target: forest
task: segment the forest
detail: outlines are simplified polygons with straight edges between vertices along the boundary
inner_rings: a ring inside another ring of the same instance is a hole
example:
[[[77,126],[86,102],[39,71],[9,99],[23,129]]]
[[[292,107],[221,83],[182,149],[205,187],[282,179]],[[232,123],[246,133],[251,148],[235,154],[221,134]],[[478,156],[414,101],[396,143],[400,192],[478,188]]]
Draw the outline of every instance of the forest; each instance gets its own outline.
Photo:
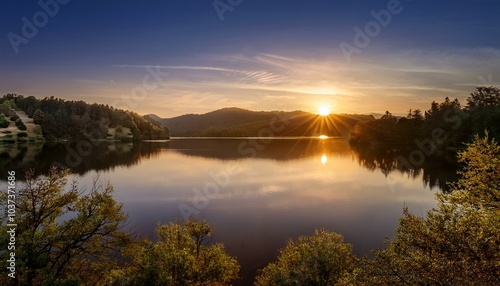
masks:
[[[23,111],[32,119],[34,123],[41,126],[43,137],[49,141],[66,141],[93,140],[116,139],[124,141],[133,141],[155,139],[169,139],[168,129],[159,123],[147,116],[142,116],[134,112],[118,109],[108,105],[98,104],[97,103],[89,104],[83,101],[69,101],[53,97],[47,97],[42,99],[38,99],[33,96],[26,97],[22,95],[12,94],[8,94],[0,98],[0,113],[9,118],[14,113],[16,109]],[[114,134],[109,133],[110,128],[114,130]]]
[[[469,142],[473,139],[474,134],[484,134],[488,130],[490,138],[500,139],[500,89],[493,87],[478,87],[470,94],[464,107],[457,99],[452,100],[447,97],[444,101],[440,103],[433,101],[429,110],[423,112],[418,109],[412,110],[410,109],[407,116],[398,118],[387,111],[380,119],[358,123],[351,132],[350,141],[354,144],[394,144],[417,145],[427,139],[432,139],[435,146],[443,150],[447,149],[453,152],[464,147],[464,143]]]

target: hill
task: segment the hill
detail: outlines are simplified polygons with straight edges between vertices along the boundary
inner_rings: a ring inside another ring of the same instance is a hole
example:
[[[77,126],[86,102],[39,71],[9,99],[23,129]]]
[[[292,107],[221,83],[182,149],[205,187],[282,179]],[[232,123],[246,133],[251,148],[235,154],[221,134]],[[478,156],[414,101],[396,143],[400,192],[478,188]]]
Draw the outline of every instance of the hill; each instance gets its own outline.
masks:
[[[370,120],[374,120],[373,116],[369,115],[332,114],[328,116],[322,116],[302,111],[282,112],[284,111],[253,111],[233,107],[229,108],[225,108],[203,114],[188,114],[176,117],[163,119],[153,114],[147,115],[160,122],[169,129],[171,136],[204,137],[226,137],[249,136],[316,136],[323,135],[348,137],[351,130],[357,122]],[[271,135],[269,128],[273,131]]]
[[[10,132],[6,136],[12,137],[13,130],[6,130],[14,125],[8,121],[14,121],[19,130],[26,131],[19,133],[25,137],[31,138],[33,133],[51,141],[110,140],[133,141],[149,139],[169,139],[168,129],[149,117],[140,115],[134,112],[115,108],[111,106],[94,103],[90,104],[83,101],[68,101],[54,97],[39,99],[32,96],[27,97],[15,94],[8,94],[0,98],[0,128],[6,129],[2,133]]]

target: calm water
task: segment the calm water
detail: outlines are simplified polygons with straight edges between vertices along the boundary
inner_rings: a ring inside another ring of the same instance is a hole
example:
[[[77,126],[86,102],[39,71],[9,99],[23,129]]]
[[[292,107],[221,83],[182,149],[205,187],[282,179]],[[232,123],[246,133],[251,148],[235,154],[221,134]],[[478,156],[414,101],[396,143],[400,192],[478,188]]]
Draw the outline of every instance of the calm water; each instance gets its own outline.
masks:
[[[237,258],[242,267],[241,274],[247,283],[256,275],[256,271],[275,259],[279,249],[285,245],[287,239],[310,234],[317,228],[324,228],[343,234],[346,241],[353,244],[355,253],[360,256],[369,255],[371,250],[380,247],[385,237],[393,234],[405,203],[413,213],[422,215],[436,205],[434,194],[450,180],[454,180],[455,166],[428,158],[422,166],[409,168],[396,159],[406,154],[392,149],[353,149],[345,139],[286,139],[263,141],[242,138],[238,139],[177,139],[164,142],[145,142],[138,144],[101,143],[97,144],[83,143],[77,144],[13,145],[1,146],[0,162],[2,175],[13,169],[19,172],[27,168],[35,168],[40,173],[46,172],[51,164],[70,166],[82,187],[98,174],[102,182],[110,181],[114,186],[116,199],[124,204],[124,209],[129,215],[131,224],[137,232],[152,238],[157,221],[166,222],[182,217],[180,206],[196,211],[213,225],[214,241],[224,243],[228,252]],[[195,195],[206,188],[212,193],[208,200]]]

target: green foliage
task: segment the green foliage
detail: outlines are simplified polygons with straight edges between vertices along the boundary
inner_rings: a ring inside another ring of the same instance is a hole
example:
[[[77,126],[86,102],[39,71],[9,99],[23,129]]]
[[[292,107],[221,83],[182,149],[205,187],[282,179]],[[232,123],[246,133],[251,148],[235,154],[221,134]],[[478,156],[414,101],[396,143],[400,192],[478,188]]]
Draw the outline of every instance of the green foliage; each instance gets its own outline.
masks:
[[[488,131],[482,139],[476,134],[474,141],[468,145],[465,151],[459,152],[458,156],[460,162],[465,163],[466,167],[460,173],[462,177],[454,186],[455,192],[445,198],[453,203],[458,204],[476,209],[482,208],[500,210],[500,146],[494,139],[490,141]]]
[[[16,109],[15,98],[18,95],[12,94],[7,94],[4,98],[3,105],[10,109],[11,111],[15,109]]]
[[[204,221],[197,221],[192,219],[184,223],[175,224],[171,222],[167,225],[158,224],[157,230],[158,240],[155,244],[147,240],[141,243],[136,244],[127,251],[132,261],[130,268],[126,270],[127,278],[120,279],[120,284],[125,285],[222,285],[230,285],[232,281],[238,278],[239,266],[236,260],[226,253],[222,244],[207,245],[206,241],[212,236],[211,227]]]
[[[91,189],[84,192],[78,190],[74,181],[68,188],[66,177],[67,173],[52,168],[48,176],[35,178],[34,172],[27,172],[25,186],[17,189],[16,232],[16,280],[11,279],[7,276],[6,259],[9,253],[5,252],[1,253],[1,270],[0,284],[5,285],[95,285],[116,266],[115,256],[121,248],[129,243],[129,235],[120,230],[126,219],[120,205],[116,203],[112,196],[113,190],[111,186],[103,188],[95,180]],[[5,204],[7,200],[6,193],[2,192],[1,203]],[[5,212],[1,212],[0,221],[6,221]],[[8,227],[2,225],[0,233],[5,234]],[[6,237],[2,235],[2,245],[7,245]]]
[[[27,132],[21,132],[17,133],[17,135],[18,138],[24,137],[28,137],[28,136]]]
[[[387,248],[375,253],[376,257],[375,261],[365,261],[366,272],[363,281],[371,285],[500,285],[500,211],[499,207],[500,191],[500,148],[494,141],[490,141],[488,137],[480,138],[476,136],[474,142],[468,145],[467,151],[461,152],[459,160],[467,165],[462,172],[462,178],[454,185],[451,193],[437,195],[438,207],[427,213],[427,217],[423,218],[410,214],[406,208],[396,233],[396,237],[390,240]]]
[[[353,254],[351,245],[344,243],[342,236],[322,229],[315,231],[314,235],[307,237],[305,236],[299,237],[297,241],[289,241],[286,247],[281,251],[277,262],[271,263],[261,271],[256,280],[256,285],[337,285],[342,282],[348,280],[350,275],[355,275],[356,269],[355,265],[357,260]]]
[[[27,128],[21,118],[18,118],[15,122],[15,123],[18,128],[18,129],[22,131],[27,130]]]
[[[0,128],[7,128],[9,125],[10,124],[8,120],[7,120],[3,114],[0,114]]]
[[[12,109],[8,101],[4,101],[1,105],[0,103],[0,114],[2,114],[8,117],[10,117],[12,114]]]
[[[92,104],[88,104],[82,101],[67,101],[52,97],[39,100],[32,96],[28,97],[12,94],[3,96],[3,101],[11,101],[14,103],[30,117],[32,117],[35,124],[40,124],[42,128],[44,136],[49,139],[58,140],[62,139],[77,140],[106,139],[108,128],[112,128],[119,125],[130,129],[133,136],[133,140],[152,139],[168,139],[168,130],[164,127],[153,124],[149,122],[144,118],[136,113],[113,108],[107,105]]]

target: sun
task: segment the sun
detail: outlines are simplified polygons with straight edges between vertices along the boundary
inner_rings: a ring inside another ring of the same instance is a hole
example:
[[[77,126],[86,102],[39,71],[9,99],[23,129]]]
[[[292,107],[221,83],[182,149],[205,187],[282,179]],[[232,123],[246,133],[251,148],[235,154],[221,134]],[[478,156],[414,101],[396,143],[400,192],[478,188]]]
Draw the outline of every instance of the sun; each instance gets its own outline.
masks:
[[[318,110],[318,114],[322,116],[326,116],[330,114],[330,110],[329,106],[323,105],[321,106],[320,106]]]

